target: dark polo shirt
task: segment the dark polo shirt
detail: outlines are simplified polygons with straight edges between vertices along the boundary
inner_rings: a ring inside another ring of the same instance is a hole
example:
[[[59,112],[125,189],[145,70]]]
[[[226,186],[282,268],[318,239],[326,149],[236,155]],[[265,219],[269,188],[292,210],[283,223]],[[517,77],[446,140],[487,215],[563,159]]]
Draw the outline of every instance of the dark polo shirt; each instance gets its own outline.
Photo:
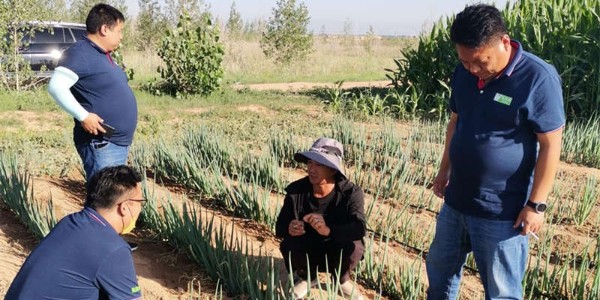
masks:
[[[77,100],[88,112],[97,114],[107,124],[113,126],[116,130],[112,137],[105,139],[120,146],[127,146],[131,145],[137,123],[137,106],[135,97],[128,83],[127,76],[121,67],[117,65],[107,53],[87,38],[83,38],[65,51],[58,65],[66,68],[78,75],[79,79],[71,88],[71,92]],[[75,120],[74,133],[74,140],[77,145],[88,143],[93,139],[100,137],[91,135],[84,131],[79,121]]]
[[[478,78],[466,70],[461,63],[456,69],[452,81],[451,110],[458,115],[458,122],[450,146],[451,176],[445,196],[446,204],[467,215],[500,220],[514,220],[522,208],[530,193],[538,151],[538,144],[536,133],[547,133],[561,128],[565,123],[565,118],[560,77],[554,67],[532,54],[524,51],[518,42],[513,41],[513,46],[517,46],[517,53],[501,76],[482,87],[478,83]]]
[[[81,211],[64,217],[40,243],[27,258],[11,285],[5,299],[15,300],[20,299],[87,299],[91,300],[104,299],[141,299],[141,292],[138,284],[130,247],[107,222],[104,218],[91,208],[86,208]]]

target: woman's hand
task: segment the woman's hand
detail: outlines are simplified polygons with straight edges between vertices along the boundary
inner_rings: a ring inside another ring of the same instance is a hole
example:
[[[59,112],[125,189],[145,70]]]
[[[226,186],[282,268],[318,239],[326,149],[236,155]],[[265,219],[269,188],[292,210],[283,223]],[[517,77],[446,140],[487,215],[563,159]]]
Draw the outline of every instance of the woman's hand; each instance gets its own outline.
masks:
[[[306,215],[303,218],[304,222],[305,222],[311,225],[320,235],[325,236],[329,236],[330,232],[330,229],[325,222],[324,218],[321,214],[311,213]]]
[[[305,233],[304,226],[304,222],[300,220],[292,220],[289,225],[288,230],[290,236],[299,236],[304,234]]]

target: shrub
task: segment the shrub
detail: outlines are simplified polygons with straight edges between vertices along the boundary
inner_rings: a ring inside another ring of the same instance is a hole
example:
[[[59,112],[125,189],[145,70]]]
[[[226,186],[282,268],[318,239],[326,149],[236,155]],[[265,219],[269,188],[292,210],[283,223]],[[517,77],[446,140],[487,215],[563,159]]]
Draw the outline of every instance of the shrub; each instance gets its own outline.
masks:
[[[222,63],[224,50],[219,38],[218,27],[213,27],[209,14],[204,14],[201,21],[194,24],[186,12],[181,16],[177,27],[168,31],[157,54],[164,60],[164,66],[157,68],[163,81],[158,83],[151,83],[149,88],[158,93],[164,92],[177,96],[193,94],[208,95],[220,88],[223,75]]]

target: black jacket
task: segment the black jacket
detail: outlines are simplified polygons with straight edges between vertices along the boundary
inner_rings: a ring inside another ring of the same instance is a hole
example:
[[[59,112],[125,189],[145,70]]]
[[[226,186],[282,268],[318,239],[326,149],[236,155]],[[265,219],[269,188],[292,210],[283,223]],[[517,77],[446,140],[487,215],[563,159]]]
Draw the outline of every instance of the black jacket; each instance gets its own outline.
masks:
[[[331,201],[325,210],[324,217],[325,222],[331,231],[329,237],[324,237],[318,234],[309,224],[305,224],[305,231],[304,238],[312,238],[324,240],[329,239],[340,242],[360,240],[365,236],[366,228],[366,219],[364,211],[364,195],[361,189],[353,183],[345,179],[336,182],[336,191],[335,196]],[[312,185],[307,176],[288,185],[284,202],[276,223],[276,236],[283,238],[294,238],[289,235],[288,229],[289,224],[295,217],[294,208],[297,209],[299,221],[306,215],[313,212],[311,208],[310,201],[312,194]]]

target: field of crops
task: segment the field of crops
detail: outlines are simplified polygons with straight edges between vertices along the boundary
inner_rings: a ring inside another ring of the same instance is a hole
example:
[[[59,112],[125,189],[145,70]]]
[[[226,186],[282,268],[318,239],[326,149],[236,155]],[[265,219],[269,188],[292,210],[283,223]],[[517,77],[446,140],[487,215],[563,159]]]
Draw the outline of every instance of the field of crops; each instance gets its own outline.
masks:
[[[347,152],[345,158],[347,175],[365,189],[369,231],[366,254],[355,275],[363,293],[371,298],[394,299],[423,299],[427,283],[423,263],[434,231],[435,219],[441,203],[428,188],[436,171],[443,145],[444,121],[422,121],[400,122],[380,117],[354,119],[346,115],[333,113],[311,94],[225,90],[222,94],[205,99],[172,100],[139,93],[140,123],[130,161],[148,175],[144,191],[151,204],[146,206],[133,239],[141,243],[140,251],[134,253],[143,291],[151,299],[182,297],[271,299],[283,296],[277,292],[281,281],[286,282],[273,225],[283,198],[286,184],[305,175],[303,168],[292,161],[293,152],[307,148],[316,137],[330,136],[343,142]],[[5,291],[23,259],[35,244],[35,237],[42,237],[60,217],[80,209],[83,197],[83,181],[77,157],[71,143],[69,118],[55,108],[49,97],[42,91],[23,95],[19,99],[3,98],[1,117],[3,130],[0,134],[0,192],[2,219],[0,226],[3,272],[0,282],[0,295]],[[596,149],[599,137],[597,121],[567,126],[563,160],[583,164],[561,163],[557,181],[550,200],[551,206],[539,241],[531,240],[527,275],[524,283],[529,299],[597,299],[600,286],[599,264],[600,178]],[[462,299],[479,299],[483,297],[473,260],[469,259],[461,291]],[[314,298],[335,298],[336,286],[323,276],[320,290],[313,289]]]
[[[415,40],[395,38],[376,40],[368,48],[353,38],[343,40],[321,37],[316,42],[316,52],[305,61],[282,67],[264,60],[257,41],[225,39],[224,88],[208,97],[176,98],[152,95],[142,90],[143,85],[157,76],[156,67],[162,63],[155,53],[124,53],[129,68],[135,68],[137,76],[131,81],[139,106],[138,126],[128,162],[144,173],[144,196],[149,200],[132,235],[125,238],[140,245],[133,258],[145,299],[287,299],[290,295],[285,288],[291,279],[285,274],[274,227],[287,184],[306,175],[304,167],[291,160],[295,152],[307,149],[318,136],[332,137],[344,143],[346,175],[364,189],[368,229],[365,255],[354,275],[362,293],[369,299],[425,299],[427,284],[424,262],[434,233],[436,218],[443,202],[429,190],[442,154],[447,117],[448,81],[457,61],[445,27],[452,17],[439,21],[429,33]],[[600,128],[599,107],[600,0],[515,1],[514,9],[504,13],[514,37],[522,41],[524,48],[554,63],[562,77],[567,118],[561,161],[539,240],[531,239],[524,285],[526,299],[600,299]],[[85,193],[80,160],[72,144],[72,121],[42,89],[30,91],[0,91],[0,294],[2,298],[27,255],[61,217],[81,209]],[[485,299],[474,260],[469,255],[460,291],[460,299]],[[285,83],[294,81],[330,82],[332,87],[307,90],[253,90],[242,86],[252,83]],[[321,273],[319,286],[308,295],[312,299],[337,299],[338,284]],[[343,89],[342,81],[385,79],[386,74],[397,87]]]

